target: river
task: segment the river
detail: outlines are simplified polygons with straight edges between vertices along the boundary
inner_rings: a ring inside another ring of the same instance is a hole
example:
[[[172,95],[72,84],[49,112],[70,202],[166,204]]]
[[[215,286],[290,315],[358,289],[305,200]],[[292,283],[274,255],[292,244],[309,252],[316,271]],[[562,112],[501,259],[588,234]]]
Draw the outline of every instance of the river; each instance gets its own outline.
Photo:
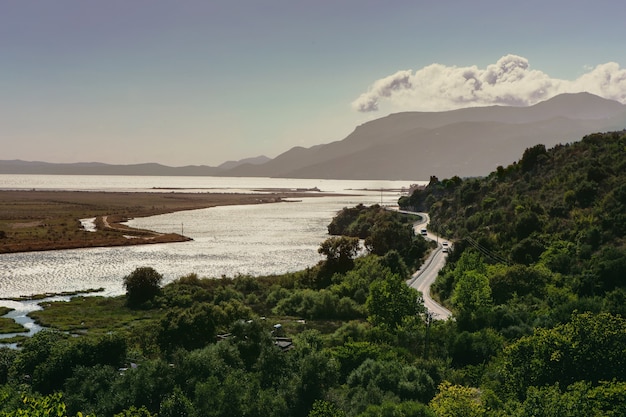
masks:
[[[50,292],[58,292],[104,288],[101,294],[109,296],[123,294],[123,277],[142,265],[153,267],[164,276],[164,283],[194,272],[202,277],[232,277],[242,273],[257,276],[291,272],[313,266],[321,259],[316,249],[327,236],[327,226],[333,217],[341,208],[361,203],[395,205],[401,194],[400,189],[418,181],[351,181],[295,179],[198,177],[80,176],[0,175],[0,189],[40,189],[151,192],[259,192],[264,189],[309,188],[317,187],[320,191],[336,193],[336,196],[304,198],[296,201],[271,204],[217,207],[169,214],[131,220],[130,225],[162,232],[180,232],[192,238],[190,242],[106,248],[95,248],[11,254],[0,254],[0,298],[13,297]]]

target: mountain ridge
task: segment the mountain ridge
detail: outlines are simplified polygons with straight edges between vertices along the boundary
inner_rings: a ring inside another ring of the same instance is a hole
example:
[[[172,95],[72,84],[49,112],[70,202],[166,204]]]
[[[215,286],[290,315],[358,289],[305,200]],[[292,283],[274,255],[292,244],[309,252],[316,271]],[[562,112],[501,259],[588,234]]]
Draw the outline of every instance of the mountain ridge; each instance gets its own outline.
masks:
[[[232,172],[234,176],[259,176],[299,178],[424,180],[432,176],[484,176],[491,166],[509,164],[526,148],[541,143],[550,146],[579,139],[586,134],[602,131],[623,129],[626,125],[626,105],[587,93],[560,95],[530,107],[495,106],[468,108],[439,112],[411,112],[395,113],[360,125],[343,140],[308,148],[292,148],[266,164],[255,167],[243,167]],[[460,130],[441,141],[441,132],[458,126],[472,127],[472,134]],[[481,126],[490,126],[485,133],[475,129]],[[496,155],[483,150],[492,148],[499,149]],[[494,123],[499,123],[500,130],[496,130]],[[345,149],[354,144],[350,151]]]
[[[0,161],[0,174],[11,174],[175,175],[190,175],[374,180],[426,180],[432,175],[443,177],[459,176],[464,177],[486,175],[492,166],[510,164],[525,149],[541,143],[548,147],[577,140],[588,133],[626,129],[626,105],[588,93],[571,93],[560,95],[528,107],[504,106],[470,107],[440,112],[407,112],[395,113],[361,124],[343,139],[306,148],[298,146],[291,148],[272,159],[263,156],[226,162],[216,167],[201,165],[178,167],[170,167],[156,163],[125,165],[113,165],[98,163],[53,164],[44,162],[23,162]]]

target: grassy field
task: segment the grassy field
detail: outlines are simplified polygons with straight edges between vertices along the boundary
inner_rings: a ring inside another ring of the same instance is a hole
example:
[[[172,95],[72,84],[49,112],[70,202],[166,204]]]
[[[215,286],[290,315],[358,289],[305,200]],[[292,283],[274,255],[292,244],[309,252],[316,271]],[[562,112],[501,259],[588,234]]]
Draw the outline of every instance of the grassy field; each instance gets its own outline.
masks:
[[[268,194],[190,193],[181,192],[155,193],[145,192],[141,193],[67,191],[0,191],[0,253],[6,253],[105,246],[117,246],[185,241],[190,239],[178,234],[162,234],[146,230],[131,229],[119,223],[132,218],[225,205],[257,204],[281,201],[285,198],[320,196],[325,195],[320,193],[279,192]],[[81,227],[80,219],[96,217],[97,232],[87,232]],[[131,235],[136,238],[130,239],[124,236]]]
[[[0,317],[0,334],[13,333],[27,332],[27,329],[10,318]],[[0,306],[0,316],[3,316],[11,311],[12,309],[2,306]]]
[[[132,310],[125,305],[125,296],[111,297],[92,296],[86,297],[73,297],[70,302],[42,302],[41,306],[45,309],[29,313],[29,316],[42,326],[76,334],[87,333],[95,334],[116,331],[128,331],[141,322],[158,320],[164,313],[159,310]]]

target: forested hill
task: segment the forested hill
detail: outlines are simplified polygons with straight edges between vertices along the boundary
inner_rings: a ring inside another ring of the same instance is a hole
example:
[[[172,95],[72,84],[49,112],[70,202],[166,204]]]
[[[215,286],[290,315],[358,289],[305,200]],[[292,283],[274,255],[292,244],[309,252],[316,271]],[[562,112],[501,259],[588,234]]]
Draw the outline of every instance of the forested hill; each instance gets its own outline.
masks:
[[[428,211],[431,217],[431,227],[451,239],[454,247],[446,266],[432,288],[437,297],[454,310],[458,334],[452,347],[453,366],[461,370],[459,381],[468,389],[480,388],[482,405],[501,412],[474,415],[558,416],[626,415],[626,359],[626,187],[626,131],[585,136],[581,141],[548,149],[541,144],[527,149],[519,161],[506,167],[499,167],[486,177],[465,179],[457,177],[440,181],[434,176],[425,189],[401,199],[401,206]],[[496,348],[499,338],[504,338],[504,349]]]
[[[465,251],[479,253],[485,263],[499,265],[500,272],[488,275],[491,294],[496,303],[505,304],[515,297],[534,293],[549,312],[544,318],[554,316],[553,324],[564,319],[554,311],[565,314],[574,310],[608,311],[626,316],[626,258],[626,131],[585,136],[581,141],[548,149],[541,144],[527,149],[519,161],[506,167],[499,167],[486,177],[463,179],[456,177],[439,181],[433,177],[427,187],[400,201],[400,206],[410,206],[431,213],[431,227],[456,242],[451,261],[459,259]],[[442,299],[450,301],[456,282],[449,276],[440,278],[436,287]],[[564,305],[555,301],[555,291]]]
[[[554,272],[578,279],[575,290],[585,293],[611,290],[617,286],[626,284],[626,254],[624,238],[626,231],[626,131],[585,136],[581,141],[566,145],[559,145],[548,150],[542,144],[527,149],[519,161],[506,167],[499,167],[486,177],[461,180],[457,177],[440,181],[433,177],[427,188],[401,201],[403,206],[414,206],[430,213],[435,228],[456,241],[458,247],[473,245],[493,260],[528,265],[540,262]],[[622,264],[621,274],[608,272],[608,263],[619,260]]]

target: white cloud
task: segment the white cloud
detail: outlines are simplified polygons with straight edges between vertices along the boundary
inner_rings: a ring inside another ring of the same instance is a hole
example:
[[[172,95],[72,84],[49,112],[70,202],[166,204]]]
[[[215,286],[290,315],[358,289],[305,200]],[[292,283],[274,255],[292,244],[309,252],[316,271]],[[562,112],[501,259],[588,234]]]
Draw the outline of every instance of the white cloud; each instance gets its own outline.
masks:
[[[617,63],[611,62],[599,65],[589,72],[583,75],[571,83],[569,92],[582,91],[586,91],[603,97],[621,102],[626,104],[626,69],[621,69]]]
[[[410,69],[405,71],[399,71],[392,75],[376,81],[370,88],[369,92],[361,95],[353,104],[353,105],[357,110],[365,112],[378,110],[378,98],[392,98],[393,93],[400,93],[405,90],[409,90],[413,88],[410,80],[412,76]]]
[[[515,55],[507,55],[483,69],[474,66],[466,67],[446,66],[439,64],[433,64],[416,71],[404,70],[374,82],[367,91],[357,98],[352,104],[353,108],[361,112],[377,111],[382,103],[396,111],[418,110],[425,111],[436,111],[475,106],[500,105],[531,105],[562,93],[587,92],[610,99],[626,103],[626,69],[621,69],[617,63],[612,62],[596,66],[574,81],[552,78],[544,72],[531,69],[527,58]]]

